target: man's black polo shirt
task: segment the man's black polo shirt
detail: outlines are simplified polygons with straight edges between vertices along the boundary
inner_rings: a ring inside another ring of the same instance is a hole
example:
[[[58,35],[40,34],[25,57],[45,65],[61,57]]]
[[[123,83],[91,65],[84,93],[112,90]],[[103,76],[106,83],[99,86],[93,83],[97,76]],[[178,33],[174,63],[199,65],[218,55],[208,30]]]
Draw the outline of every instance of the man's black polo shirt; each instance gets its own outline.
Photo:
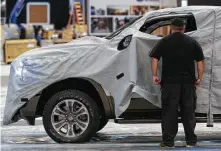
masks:
[[[159,42],[154,48],[150,54],[150,57],[153,57],[158,59],[159,60],[162,56],[162,78],[161,82],[164,83],[174,84],[178,83],[194,83],[196,79],[195,72],[195,66],[194,61],[200,61],[204,60],[204,55],[201,47],[197,41],[190,37],[182,33],[174,33],[170,35],[165,37],[161,40]]]

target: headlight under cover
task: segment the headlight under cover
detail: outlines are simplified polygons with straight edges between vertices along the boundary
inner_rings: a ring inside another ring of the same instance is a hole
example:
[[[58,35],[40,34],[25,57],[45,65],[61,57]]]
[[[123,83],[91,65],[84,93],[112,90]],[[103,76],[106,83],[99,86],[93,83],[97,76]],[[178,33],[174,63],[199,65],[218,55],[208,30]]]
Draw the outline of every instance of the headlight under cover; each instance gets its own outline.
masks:
[[[125,37],[120,41],[120,42],[117,49],[120,51],[127,48],[129,46],[132,39],[133,35],[129,35]]]
[[[23,82],[23,84],[27,84],[34,83],[37,81],[39,81],[39,77],[38,79],[36,74],[33,74],[33,72],[35,69],[29,67],[31,66],[23,66],[22,75],[22,79],[21,79]]]
[[[39,75],[42,71],[42,67],[47,66],[45,65],[49,62],[43,59],[32,59],[34,60],[28,59],[21,59],[23,60],[19,60],[19,61],[16,66],[18,67],[14,69],[16,70],[15,71],[16,77],[18,77],[22,83],[23,84],[28,84],[32,83],[32,84],[38,81],[39,81]]]

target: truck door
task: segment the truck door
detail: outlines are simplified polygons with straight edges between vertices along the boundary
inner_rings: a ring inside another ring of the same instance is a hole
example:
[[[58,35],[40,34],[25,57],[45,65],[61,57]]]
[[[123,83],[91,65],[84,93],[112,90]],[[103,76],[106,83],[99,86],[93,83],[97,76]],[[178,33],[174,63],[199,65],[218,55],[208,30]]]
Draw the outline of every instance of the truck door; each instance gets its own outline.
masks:
[[[171,23],[172,19],[176,18],[178,17],[183,19],[186,24],[186,31],[184,32],[188,33],[193,32],[197,30],[195,18],[194,18],[193,14],[189,13],[185,14],[178,14],[174,13],[172,14],[164,15],[151,18],[146,20],[144,24],[140,29],[140,30],[135,36],[137,40],[136,45],[137,62],[136,60],[137,68],[137,73],[135,81],[136,85],[136,90],[137,90],[132,97],[132,99],[129,107],[128,110],[133,111],[131,110],[142,112],[150,110],[155,110],[160,109],[157,107],[161,107],[160,91],[160,87],[153,84],[152,80],[151,63],[151,59],[149,56],[150,51],[151,51],[156,43],[161,39],[166,36],[170,34]],[[159,69],[158,73],[161,74]],[[161,64],[160,67],[158,68],[161,68]]]

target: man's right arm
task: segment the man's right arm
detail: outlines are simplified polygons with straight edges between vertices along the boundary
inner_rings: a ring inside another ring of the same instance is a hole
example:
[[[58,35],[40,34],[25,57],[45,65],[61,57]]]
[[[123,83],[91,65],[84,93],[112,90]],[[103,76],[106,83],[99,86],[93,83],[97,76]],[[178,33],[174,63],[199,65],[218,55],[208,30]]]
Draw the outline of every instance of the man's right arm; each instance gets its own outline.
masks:
[[[205,59],[202,48],[196,40],[194,54],[194,59],[196,60],[197,64],[198,78],[196,82],[196,85],[199,85],[203,77],[204,67],[204,59]]]
[[[204,69],[204,61],[200,61],[198,62],[197,63],[198,77],[198,79],[201,79],[202,81]]]
[[[198,78],[196,82],[196,85],[199,85],[203,77],[204,67],[204,61],[200,61],[198,62],[197,63],[197,68],[198,74]]]
[[[159,83],[160,85],[160,80],[157,75],[158,64],[158,60],[162,57],[162,52],[164,47],[163,44],[163,40],[164,42],[163,38],[162,40],[158,42],[149,55],[152,59],[151,64],[152,64],[151,66],[152,70],[152,74],[153,82],[158,85]]]

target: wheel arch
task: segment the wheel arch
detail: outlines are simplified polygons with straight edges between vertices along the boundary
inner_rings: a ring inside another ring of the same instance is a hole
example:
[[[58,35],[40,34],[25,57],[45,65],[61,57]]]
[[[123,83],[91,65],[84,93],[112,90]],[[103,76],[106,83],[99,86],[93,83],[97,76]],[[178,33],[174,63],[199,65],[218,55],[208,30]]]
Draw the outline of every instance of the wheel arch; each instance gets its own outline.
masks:
[[[57,92],[68,89],[74,89],[79,90],[86,93],[95,100],[95,101],[100,109],[102,115],[106,116],[108,118],[113,118],[113,111],[112,98],[111,96],[107,96],[104,90],[100,84],[95,81],[91,79],[85,78],[70,78],[59,81],[58,81],[50,85],[43,90],[39,99],[38,103],[36,107],[36,116],[42,116],[43,110],[45,105],[52,95],[53,95]]]

